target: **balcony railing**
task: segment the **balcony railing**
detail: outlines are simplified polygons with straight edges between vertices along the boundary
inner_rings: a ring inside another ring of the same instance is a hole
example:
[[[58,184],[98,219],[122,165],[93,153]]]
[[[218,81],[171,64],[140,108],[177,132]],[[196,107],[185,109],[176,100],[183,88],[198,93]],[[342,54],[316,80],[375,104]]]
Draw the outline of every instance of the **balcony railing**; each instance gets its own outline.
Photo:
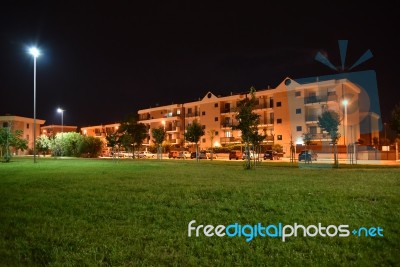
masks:
[[[231,123],[222,123],[221,126],[221,128],[229,128],[233,127],[233,124]]]
[[[194,112],[190,113],[186,113],[186,117],[188,118],[191,117],[195,117],[199,116],[199,112]]]
[[[178,127],[174,127],[170,126],[168,127],[167,128],[166,126],[165,131],[175,132],[179,132],[180,131],[180,127],[176,126]]]
[[[311,122],[318,121],[318,115],[310,115],[306,116],[305,120],[307,121],[305,122]]]
[[[331,139],[330,135],[327,133],[313,133],[315,134],[311,134],[311,140],[316,140],[327,139]]]
[[[304,100],[304,104],[309,104],[325,102],[332,101],[337,101],[337,95],[335,94],[329,94],[331,95],[319,96],[313,96],[305,97]]]
[[[230,108],[221,108],[221,111],[219,112],[224,113],[233,113],[237,111],[237,108],[236,107],[232,107]]]
[[[241,142],[241,138],[235,137],[221,137],[220,140],[221,143],[230,143],[237,142]]]
[[[261,116],[259,124],[263,125],[274,124],[274,119],[268,118],[262,118]]]

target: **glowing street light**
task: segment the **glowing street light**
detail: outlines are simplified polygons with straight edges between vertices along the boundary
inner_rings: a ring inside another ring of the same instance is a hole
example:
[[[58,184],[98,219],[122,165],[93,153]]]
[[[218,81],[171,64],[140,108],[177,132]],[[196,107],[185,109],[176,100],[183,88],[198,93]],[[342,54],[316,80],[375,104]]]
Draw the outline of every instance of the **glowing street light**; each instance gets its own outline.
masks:
[[[33,56],[34,60],[34,104],[33,102],[34,108],[34,117],[33,142],[33,149],[34,159],[34,163],[36,163],[36,58],[40,56],[40,52],[36,47],[32,47],[29,49],[29,53]]]

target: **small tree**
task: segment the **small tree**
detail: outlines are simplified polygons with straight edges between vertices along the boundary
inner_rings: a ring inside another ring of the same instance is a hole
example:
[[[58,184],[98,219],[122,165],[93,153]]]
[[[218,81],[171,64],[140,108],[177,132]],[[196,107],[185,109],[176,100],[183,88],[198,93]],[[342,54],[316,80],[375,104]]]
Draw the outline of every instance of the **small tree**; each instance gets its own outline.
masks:
[[[160,128],[153,128],[152,131],[152,135],[154,138],[153,142],[156,144],[157,148],[157,157],[158,159],[162,159],[162,144],[165,138],[166,133],[163,127],[158,127]]]
[[[48,136],[43,134],[38,139],[37,137],[36,144],[36,148],[38,151],[38,152],[43,154],[44,157],[51,149],[51,144],[50,140]]]
[[[335,167],[338,167],[337,145],[337,142],[340,137],[339,128],[340,122],[339,115],[336,111],[324,111],[321,116],[318,116],[318,126],[322,129],[329,133],[330,136],[334,147],[334,163]]]
[[[390,125],[393,131],[398,135],[400,135],[400,103],[395,106],[396,107],[392,110],[391,114]]]
[[[130,150],[131,145],[132,147],[133,158],[135,158],[135,147],[140,147],[142,144],[144,140],[148,135],[147,128],[143,123],[137,123],[137,121],[133,118],[129,118],[123,122],[119,128],[118,131],[121,135],[120,139],[121,141],[121,145],[125,147],[125,149]]]
[[[79,150],[81,155],[81,156],[94,158],[99,156],[101,152],[103,144],[101,140],[98,138],[91,136],[85,136],[80,144]]]
[[[213,152],[214,154],[213,147],[214,147],[213,142],[215,135],[216,131],[213,129],[211,130],[210,131],[209,129],[208,134],[210,138],[211,144],[211,160],[213,160]]]
[[[302,134],[304,145],[305,143],[305,149],[307,154],[308,149],[312,142],[312,134],[309,132],[307,132]],[[306,153],[305,159],[305,163],[313,162],[311,160],[311,157],[308,157]]]
[[[11,147],[15,149],[16,150],[20,150],[24,151],[27,147],[27,140],[22,138],[23,133],[22,130],[17,130],[13,133],[11,130],[11,125],[10,123],[8,127],[0,128],[0,139],[1,157],[5,159],[3,160],[8,163],[11,159],[11,154],[10,149]]]
[[[195,121],[192,124],[187,127],[187,130],[185,134],[185,139],[190,142],[195,143],[196,147],[196,158],[198,162],[198,143],[200,139],[205,133],[200,124]]]
[[[111,147],[112,151],[112,157],[115,158],[115,147],[119,144],[118,135],[117,133],[111,133],[106,136],[106,140],[107,144],[106,145],[107,147]]]
[[[249,145],[255,140],[254,136],[254,128],[257,127],[259,120],[259,115],[253,112],[254,107],[256,102],[255,95],[255,88],[251,86],[250,91],[250,99],[247,94],[245,99],[239,102],[238,107],[238,112],[236,116],[237,122],[238,120],[238,125],[234,126],[233,129],[241,130],[242,136],[242,140],[245,145],[245,152],[247,155],[247,159],[245,169],[251,169],[250,156],[250,152]]]

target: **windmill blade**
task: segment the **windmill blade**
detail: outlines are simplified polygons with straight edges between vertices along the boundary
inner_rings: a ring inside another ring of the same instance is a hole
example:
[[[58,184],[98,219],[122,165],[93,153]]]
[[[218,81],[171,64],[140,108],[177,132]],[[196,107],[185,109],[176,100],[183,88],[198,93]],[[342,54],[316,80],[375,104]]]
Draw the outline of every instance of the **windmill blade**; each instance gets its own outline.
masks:
[[[318,52],[315,57],[314,59],[318,61],[332,69],[337,71],[337,68],[330,62],[328,58],[323,55],[322,53]]]
[[[344,70],[345,62],[346,57],[347,49],[348,40],[338,40],[339,47],[340,51],[341,61],[342,70]]]
[[[373,57],[373,55],[370,49],[368,49],[356,62],[348,69],[350,70],[364,62]]]

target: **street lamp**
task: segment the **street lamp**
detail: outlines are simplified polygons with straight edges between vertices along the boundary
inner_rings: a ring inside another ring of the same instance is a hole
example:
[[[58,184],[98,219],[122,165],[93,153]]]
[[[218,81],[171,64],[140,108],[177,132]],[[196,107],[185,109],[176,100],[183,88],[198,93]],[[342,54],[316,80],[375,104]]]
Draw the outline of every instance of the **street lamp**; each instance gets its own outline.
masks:
[[[61,156],[63,156],[63,114],[65,110],[64,110],[60,108],[58,108],[57,111],[59,113],[61,113],[61,122],[62,126],[61,139]]]
[[[31,47],[29,50],[29,53],[33,56],[34,60],[34,104],[33,102],[34,108],[34,118],[33,141],[33,149],[34,159],[34,163],[36,163],[36,140],[36,58],[40,55],[40,51],[35,47]]]

